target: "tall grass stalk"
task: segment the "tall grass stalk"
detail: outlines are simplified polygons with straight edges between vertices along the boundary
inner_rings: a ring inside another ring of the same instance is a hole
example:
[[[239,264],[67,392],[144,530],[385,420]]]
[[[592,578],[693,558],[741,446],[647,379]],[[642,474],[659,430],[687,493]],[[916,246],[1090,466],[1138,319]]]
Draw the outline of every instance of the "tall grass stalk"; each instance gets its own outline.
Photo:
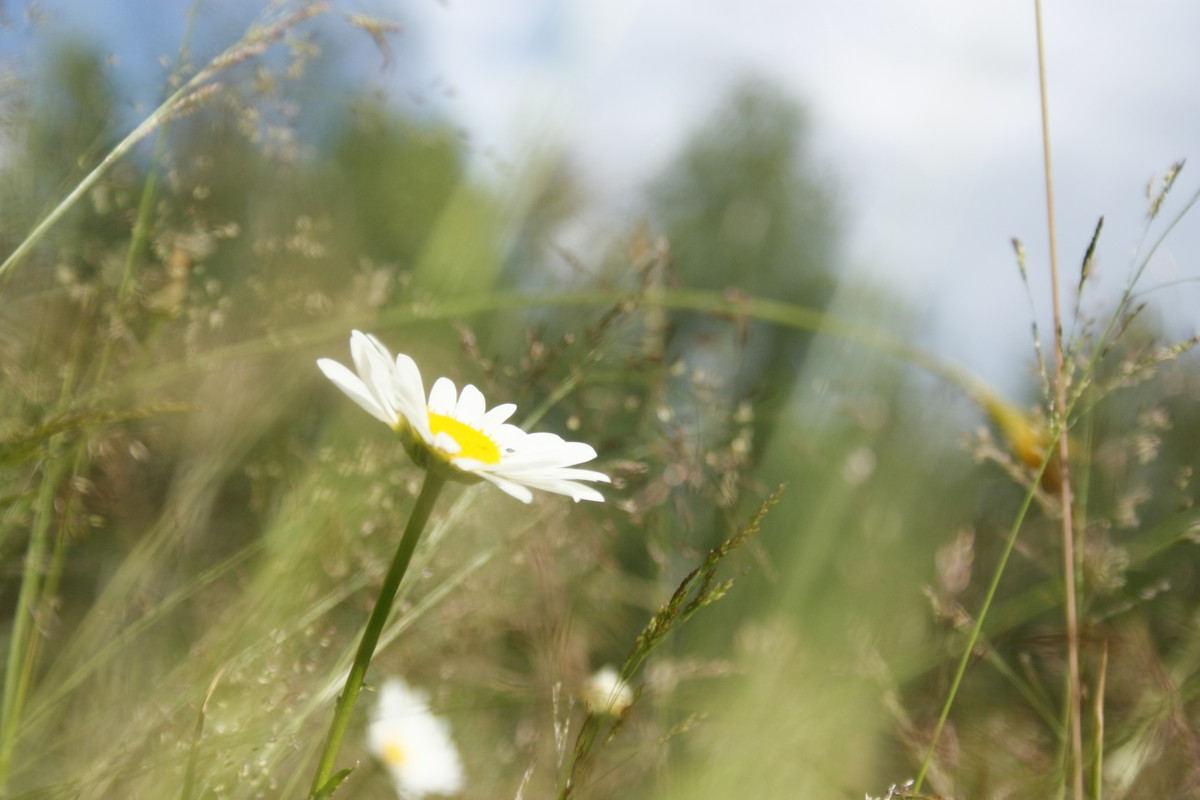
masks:
[[[86,441],[69,442],[65,433],[47,435],[44,440],[45,452],[41,459],[40,484],[34,506],[34,521],[26,550],[11,636],[9,641],[0,712],[0,788],[4,787],[9,777],[13,754],[20,736],[22,717],[42,650],[41,635],[34,630],[34,623],[45,618],[49,602],[55,597],[64,566],[68,539],[66,529],[70,515],[68,509],[57,509],[59,490],[69,478],[79,474],[86,457]],[[78,349],[67,361],[64,379],[55,402],[55,415],[63,415],[69,410],[79,378],[83,357]],[[86,338],[82,333],[74,342],[82,349],[82,340]]]
[[[1104,738],[1104,707],[1108,660],[1108,647],[1106,642],[1102,651],[1099,672],[1093,700],[1093,729],[1092,733],[1093,747],[1091,777],[1091,800],[1101,800],[1102,794]]]
[[[59,484],[67,472],[68,461],[61,454],[61,448],[55,448],[48,457],[35,505],[35,520],[25,557],[20,589],[9,642],[3,693],[3,707],[0,719],[0,787],[4,786],[10,769],[12,756],[18,736],[18,729],[38,650],[39,641],[33,630],[44,597],[42,576],[50,551],[50,541],[53,534],[54,505]]]
[[[1067,656],[1068,663],[1067,678],[1068,713],[1070,734],[1072,792],[1075,800],[1084,799],[1080,684],[1075,551],[1067,410],[1067,380],[1064,361],[1063,328],[1057,256],[1055,215],[1044,41],[1041,0],[1035,0],[1035,10],[1046,200],[1050,274],[1054,332],[1054,405],[1052,417],[1055,423],[1059,459],[1061,512],[1062,553]]]

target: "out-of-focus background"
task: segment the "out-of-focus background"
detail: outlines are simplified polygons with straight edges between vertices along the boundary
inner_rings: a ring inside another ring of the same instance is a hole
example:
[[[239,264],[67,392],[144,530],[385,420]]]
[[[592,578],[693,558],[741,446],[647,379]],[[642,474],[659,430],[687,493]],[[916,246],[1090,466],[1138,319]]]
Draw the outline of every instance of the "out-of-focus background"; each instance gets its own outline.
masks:
[[[569,788],[578,797],[876,796],[917,773],[1011,527],[1022,529],[924,785],[943,797],[1048,796],[1064,784],[1063,639],[1056,464],[1038,482],[1052,326],[1033,4],[568,2],[148,3],[117,1],[0,4],[0,259],[0,345],[0,593],[5,647],[0,786],[11,797],[302,797],[347,659],[404,523],[421,475],[387,433],[319,376],[314,358],[348,359],[348,331],[367,329],[435,375],[478,384],[491,403],[518,402],[518,420],[593,444],[614,482],[602,507],[541,496],[530,508],[485,487],[455,488],[444,501],[369,679],[403,674],[451,725],[466,767],[465,797],[563,796],[590,673],[623,660],[645,622],[710,548],[730,537],[777,484],[788,486],[759,533],[720,565],[734,587],[669,636],[634,678],[642,692],[625,722]],[[1188,158],[1200,129],[1197,7],[1176,1],[1140,8],[1048,2],[1045,35],[1072,404],[1089,780],[1097,797],[1175,796],[1199,771],[1195,557],[1196,335],[1200,237]],[[366,700],[346,749],[347,797],[390,797],[395,789],[365,748]],[[154,109],[208,64],[202,88],[159,117]],[[158,124],[114,162],[104,158],[147,118]],[[1080,270],[1100,216],[1105,220],[1085,279]]]
[[[399,115],[443,121],[461,136],[461,154],[472,178],[502,190],[532,161],[562,162],[584,189],[575,216],[557,235],[579,245],[601,243],[647,214],[646,191],[705,123],[720,125],[714,116],[740,84],[761,80],[797,109],[808,166],[837,201],[840,225],[838,273],[867,276],[912,307],[921,320],[913,335],[1014,392],[1025,383],[1030,339],[1026,328],[1011,321],[1030,317],[1009,242],[1014,235],[1025,242],[1039,268],[1047,262],[1034,18],[1030,4],[997,3],[957,8],[935,0],[901,8],[873,0],[829,5],[760,1],[733,6],[719,2],[521,0],[515,3],[362,3],[347,12],[375,13],[403,27],[385,56],[335,31],[325,31],[324,82],[367,94]],[[1200,10],[1183,0],[1171,0],[1138,10],[1080,2],[1047,3],[1045,20],[1062,257],[1076,267],[1098,218],[1104,215],[1108,232],[1099,244],[1098,293],[1110,298],[1120,291],[1144,229],[1145,186],[1175,161],[1192,155],[1200,119],[1195,103],[1200,57],[1189,44]],[[108,67],[126,102],[116,113],[129,124],[161,95],[165,68],[188,27],[183,9],[120,0],[99,4],[67,2],[38,4],[56,23],[38,34],[10,24],[5,36],[16,53],[64,39],[88,43],[114,60]],[[220,1],[202,4],[194,31],[197,57],[220,48],[258,12],[257,5]],[[1157,293],[1170,318],[1187,320],[1200,298],[1191,290]],[[1179,258],[1169,255],[1155,263],[1148,286],[1187,276]],[[1172,238],[1171,253],[1191,252],[1198,236],[1194,222]],[[1045,280],[1033,282],[1041,322],[1050,319]],[[337,122],[314,115],[304,115],[302,125],[326,130]]]

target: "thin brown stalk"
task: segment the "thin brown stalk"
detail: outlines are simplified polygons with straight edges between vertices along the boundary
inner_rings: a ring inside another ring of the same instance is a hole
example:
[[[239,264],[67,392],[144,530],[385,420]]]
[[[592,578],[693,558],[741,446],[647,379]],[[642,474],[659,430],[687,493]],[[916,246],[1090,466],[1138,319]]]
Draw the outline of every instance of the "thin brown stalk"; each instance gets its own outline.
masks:
[[[1093,707],[1093,748],[1091,784],[1093,800],[1100,800],[1102,793],[1102,788],[1104,744],[1104,703],[1108,662],[1108,644],[1107,639],[1103,645]]]
[[[1041,0],[1034,0],[1035,5],[1046,197],[1054,331],[1054,403],[1053,414],[1057,421],[1059,465],[1061,477],[1063,571],[1065,590],[1065,617],[1068,664],[1068,713],[1070,732],[1072,787],[1073,799],[1084,799],[1077,606],[1076,601],[1074,539],[1067,422],[1066,418],[1067,398],[1063,341],[1063,329],[1058,272],[1045,58]]]

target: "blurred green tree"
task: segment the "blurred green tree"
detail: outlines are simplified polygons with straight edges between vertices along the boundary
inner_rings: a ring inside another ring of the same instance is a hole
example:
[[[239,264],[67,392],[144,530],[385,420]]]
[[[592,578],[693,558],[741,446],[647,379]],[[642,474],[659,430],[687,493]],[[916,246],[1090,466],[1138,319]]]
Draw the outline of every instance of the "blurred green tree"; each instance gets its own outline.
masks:
[[[813,167],[807,152],[807,128],[802,108],[779,90],[762,81],[749,80],[735,86],[727,98],[651,189],[652,215],[669,240],[675,277],[684,287],[723,292],[734,298],[749,295],[790,302],[818,310],[827,307],[835,287],[838,229],[829,181]],[[793,387],[811,333],[746,320],[734,325],[706,314],[674,312],[667,344],[667,359],[683,363],[686,375],[723,381],[723,403],[731,414],[744,401],[753,400],[756,450],[768,438]]]

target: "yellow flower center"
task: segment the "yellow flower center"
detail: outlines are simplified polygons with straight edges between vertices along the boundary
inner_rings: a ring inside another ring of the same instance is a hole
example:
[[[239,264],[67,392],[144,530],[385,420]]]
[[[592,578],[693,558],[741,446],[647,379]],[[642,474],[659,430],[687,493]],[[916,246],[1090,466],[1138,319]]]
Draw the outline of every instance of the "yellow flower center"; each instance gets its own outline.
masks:
[[[461,449],[452,456],[474,459],[486,464],[497,464],[500,460],[500,451],[496,444],[483,433],[460,421],[451,417],[429,411],[429,424],[434,435],[444,432],[457,442]]]
[[[394,766],[400,766],[406,759],[406,754],[400,743],[394,741],[390,741],[383,744],[381,754],[382,759],[389,765]]]

